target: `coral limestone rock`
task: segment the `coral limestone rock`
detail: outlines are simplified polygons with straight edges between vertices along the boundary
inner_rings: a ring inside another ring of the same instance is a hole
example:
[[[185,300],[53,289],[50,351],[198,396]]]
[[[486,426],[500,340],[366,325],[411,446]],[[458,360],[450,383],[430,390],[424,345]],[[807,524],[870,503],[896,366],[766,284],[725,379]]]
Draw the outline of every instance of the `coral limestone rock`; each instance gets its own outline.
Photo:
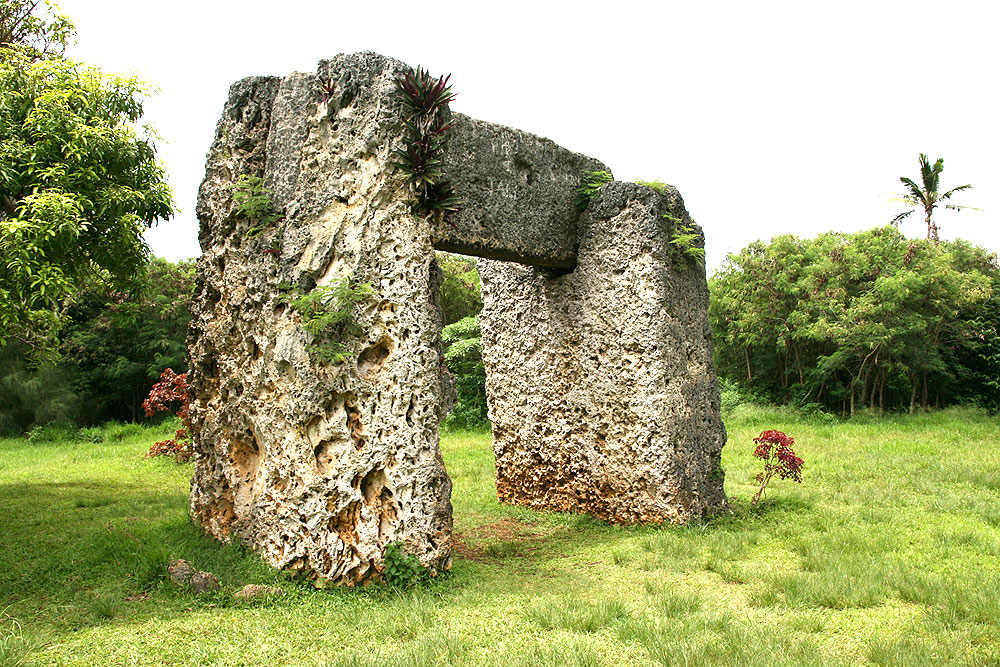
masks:
[[[446,171],[462,201],[462,209],[447,222],[439,222],[434,229],[434,246],[441,250],[559,269],[571,269],[576,263],[578,191],[583,174],[588,171],[607,171],[607,167],[596,160],[567,150],[546,139],[518,130],[454,114],[454,124],[444,161]]]
[[[217,130],[199,200],[202,245],[189,345],[192,368],[192,416],[196,453],[190,505],[195,519],[215,538],[244,540],[276,567],[295,569],[340,583],[357,584],[378,574],[386,544],[399,541],[427,567],[442,568],[449,565],[451,525],[450,486],[438,448],[438,426],[444,415],[437,274],[428,222],[410,213],[403,177],[391,165],[401,111],[394,95],[396,78],[409,68],[396,61],[368,53],[321,62],[318,75],[293,74],[283,80],[252,78],[234,84]],[[324,360],[318,339],[289,302],[294,297],[345,280],[357,285],[369,283],[374,293],[353,308],[361,333],[333,332],[347,353],[344,361]],[[284,218],[254,236],[246,234],[258,221],[243,218],[235,209],[231,187],[240,175],[262,176]],[[337,80],[335,93],[323,104],[319,81]]]
[[[531,267],[491,261],[481,262],[484,308],[481,316],[488,399],[497,467],[497,495],[502,501],[543,509],[587,512],[611,522],[680,522],[722,510],[726,505],[720,459],[725,436],[707,318],[708,294],[703,265],[671,242],[676,226],[691,224],[679,195],[671,189],[661,193],[642,186],[614,182],[606,185],[580,222],[578,264],[572,273],[557,275]]]
[[[612,520],[682,520],[725,504],[716,464],[724,436],[718,416],[718,392],[707,339],[705,271],[673,258],[662,212],[683,210],[678,197],[615,182],[582,214],[575,199],[583,172],[604,168],[600,163],[529,134],[442,111],[454,126],[442,161],[463,209],[446,219],[414,213],[414,191],[398,164],[406,111],[397,89],[398,78],[413,70],[398,61],[365,52],[320,62],[317,72],[245,79],[233,85],[212,145],[198,202],[201,249],[189,340],[195,468],[191,493],[192,516],[215,538],[243,540],[273,565],[349,586],[380,577],[388,544],[399,544],[430,570],[448,568],[451,560],[451,486],[439,450],[439,425],[449,407],[451,385],[441,354],[440,274],[433,256],[437,247],[521,264],[487,263],[484,326],[498,466],[498,489],[503,499],[535,506],[588,511]],[[235,199],[234,185],[258,180],[253,207]]]

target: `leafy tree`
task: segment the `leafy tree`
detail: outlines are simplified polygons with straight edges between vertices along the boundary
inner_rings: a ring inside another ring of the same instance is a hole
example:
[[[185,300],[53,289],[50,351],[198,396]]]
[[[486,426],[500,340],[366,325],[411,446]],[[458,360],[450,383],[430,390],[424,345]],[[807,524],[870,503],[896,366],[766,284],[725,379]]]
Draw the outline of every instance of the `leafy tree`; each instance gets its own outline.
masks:
[[[72,297],[92,282],[125,291],[133,289],[149,255],[141,233],[156,221],[170,217],[174,203],[162,168],[156,160],[152,132],[136,126],[142,115],[142,86],[136,79],[105,75],[96,69],[56,57],[34,61],[32,52],[23,48],[0,49],[0,217],[0,342],[14,336],[38,350],[51,349],[52,331],[56,330]]]
[[[892,220],[893,225],[898,225],[901,221],[913,213],[916,207],[921,207],[924,211],[927,228],[927,238],[937,242],[939,238],[937,225],[932,218],[933,212],[938,204],[947,200],[955,193],[972,188],[969,184],[960,186],[943,193],[939,192],[940,175],[943,170],[943,159],[939,158],[932,166],[926,155],[921,153],[919,159],[922,187],[910,178],[901,176],[900,180],[906,187],[907,191],[902,197],[902,201],[913,208],[898,215]],[[947,204],[945,208],[959,210],[970,207]]]
[[[483,428],[488,426],[485,386],[485,370],[482,358],[482,348],[479,318],[482,302],[476,259],[472,257],[437,252],[437,262],[443,273],[443,279],[440,289],[444,326],[442,337],[444,360],[455,379],[457,394],[456,404],[445,422],[445,427]]]
[[[1000,278],[996,257],[965,242],[944,243],[906,239],[892,226],[852,234],[828,233],[811,240],[781,235],[768,244],[757,242],[730,258],[711,280],[710,320],[716,337],[716,359],[721,376],[778,400],[818,404],[852,414],[858,406],[884,410],[887,405],[913,409],[933,402],[977,399],[966,390],[974,359],[1000,359],[991,343],[997,314],[987,308]],[[979,378],[983,391],[990,391],[989,378]]]
[[[36,425],[43,425],[55,422],[73,422],[79,415],[79,400],[72,388],[72,379],[65,370],[50,364],[37,368],[28,363],[24,344],[14,342],[0,349],[0,436],[19,436]]]
[[[75,26],[69,18],[56,12],[57,8],[47,0],[43,3],[38,0],[1,0],[0,5],[0,48],[6,49],[21,48],[33,59],[49,57],[61,57],[75,34]]]
[[[455,378],[457,393],[456,403],[444,425],[466,428],[485,428],[488,424],[485,384],[485,372],[482,356],[482,345],[479,319],[477,315],[464,318],[443,328],[442,336],[445,362]]]
[[[449,325],[465,318],[477,315],[482,307],[479,275],[475,258],[441,252],[436,252],[437,262],[443,273],[443,280],[440,290],[444,325]]]
[[[194,263],[187,260],[176,264],[153,257],[140,289],[130,294],[95,285],[76,297],[66,310],[65,324],[56,343],[62,354],[57,360],[39,364],[31,363],[26,345],[14,340],[0,351],[0,430],[20,432],[53,421],[70,421],[82,425],[97,424],[109,420],[135,421],[142,416],[141,403],[165,366],[185,371],[186,361],[185,335],[191,317],[188,304],[194,285]]]
[[[62,334],[60,367],[68,373],[79,396],[87,423],[97,423],[111,419],[136,421],[142,414],[141,404],[164,368],[172,368],[184,373],[186,369],[186,331],[191,318],[189,303],[194,286],[195,267],[192,261],[174,263],[154,257],[139,288],[130,294],[106,288],[95,287],[81,295],[67,310],[67,322]]]

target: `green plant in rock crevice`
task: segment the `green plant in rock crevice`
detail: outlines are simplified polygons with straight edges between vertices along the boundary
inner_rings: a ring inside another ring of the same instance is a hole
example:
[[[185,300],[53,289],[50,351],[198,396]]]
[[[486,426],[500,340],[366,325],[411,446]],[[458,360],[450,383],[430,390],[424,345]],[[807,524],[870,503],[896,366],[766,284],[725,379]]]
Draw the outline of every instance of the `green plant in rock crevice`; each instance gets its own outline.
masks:
[[[692,259],[699,264],[703,264],[705,259],[705,248],[697,242],[703,237],[694,224],[668,214],[662,216],[672,222],[673,226],[669,243],[684,257]]]
[[[665,212],[663,217],[673,223],[669,243],[681,256],[691,259],[700,264],[704,264],[705,256],[705,248],[698,243],[702,235],[691,221],[686,222],[682,219]],[[670,186],[658,180],[648,181],[637,179],[635,183],[652,189],[663,196],[669,194],[667,190]]]
[[[272,200],[273,192],[263,187],[263,179],[258,176],[250,176],[243,173],[231,187],[233,199],[236,205],[236,212],[239,216],[258,223],[246,231],[246,238],[252,238],[283,218],[282,214],[276,211]]]
[[[308,347],[316,360],[322,363],[343,363],[350,355],[343,339],[349,336],[357,336],[364,332],[355,317],[356,306],[376,292],[370,283],[353,284],[349,275],[328,285],[318,286],[306,294],[301,294],[296,288],[285,285],[278,287],[282,294],[281,299],[302,315],[303,326],[313,337],[313,341]]]
[[[578,209],[582,211],[586,209],[590,201],[596,198],[599,194],[602,187],[613,180],[612,175],[606,171],[601,170],[597,171],[585,171],[581,184],[577,190],[578,195],[576,202]]]

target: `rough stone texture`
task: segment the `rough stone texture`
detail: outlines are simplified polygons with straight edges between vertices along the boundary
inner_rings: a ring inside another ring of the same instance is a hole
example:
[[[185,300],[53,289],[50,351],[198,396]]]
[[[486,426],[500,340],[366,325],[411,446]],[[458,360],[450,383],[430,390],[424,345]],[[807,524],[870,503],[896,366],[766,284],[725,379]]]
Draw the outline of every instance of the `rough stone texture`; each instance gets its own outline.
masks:
[[[209,572],[197,572],[191,576],[190,581],[191,588],[193,593],[198,594],[214,591],[220,588],[220,581],[215,575]]]
[[[604,166],[532,135],[460,116],[446,156],[447,172],[466,205],[451,226],[412,215],[413,196],[391,153],[402,145],[402,109],[394,84],[407,65],[364,52],[320,62],[317,74],[249,78],[233,84],[211,149],[198,203],[201,246],[189,345],[195,466],[191,494],[191,514],[206,532],[221,540],[242,539],[273,565],[352,586],[380,576],[387,545],[400,542],[429,569],[449,568],[451,558],[451,486],[438,447],[438,429],[453,390],[441,356],[440,272],[434,261],[434,247],[518,261],[524,265],[484,263],[485,337],[501,499],[541,507],[588,511],[611,520],[677,521],[724,506],[721,477],[713,477],[724,437],[708,340],[704,271],[674,258],[662,212],[683,210],[679,197],[612,183],[584,215],[575,207],[576,191],[584,172]],[[355,309],[362,334],[334,334],[350,355],[343,363],[323,361],[290,298],[347,278],[372,285],[375,293]],[[237,216],[231,187],[242,174],[262,176],[284,218],[255,237],[245,235],[258,222]],[[319,81],[335,81],[335,91],[324,104]]]
[[[680,522],[726,508],[720,457],[725,441],[707,317],[708,293],[703,266],[669,243],[675,223],[663,214],[691,222],[678,193],[672,189],[662,194],[643,186],[614,182],[605,187],[580,221],[578,265],[572,273],[557,276],[536,268],[492,261],[480,262],[484,307],[481,317],[488,398],[496,459],[497,494],[501,501],[543,509],[583,511],[612,522]]]
[[[576,230],[580,213],[577,204],[579,188],[585,171],[609,171],[606,166],[594,159],[567,150],[548,140],[522,131],[456,114],[451,117],[456,126],[450,131],[444,165],[445,171],[463,202],[463,209],[449,218],[450,223],[438,222],[433,231],[435,249],[559,269],[571,269],[576,263]]]
[[[189,340],[195,465],[191,496],[192,514],[208,533],[222,540],[243,539],[272,564],[351,585],[378,575],[387,543],[400,542],[428,568],[449,567],[451,524],[450,485],[438,448],[438,426],[445,413],[436,268],[428,222],[411,215],[404,177],[391,167],[402,109],[394,94],[394,80],[408,68],[400,62],[365,52],[321,62],[318,75],[297,73],[284,78],[248,78],[233,85],[210,152],[198,206],[202,246]],[[358,283],[371,282],[377,294],[356,308],[363,335],[342,338],[352,356],[345,363],[322,363],[315,358],[300,314],[283,302],[282,284],[297,286],[301,293],[349,276]],[[261,175],[287,217],[257,237],[245,237],[252,222],[235,215],[231,186],[241,174]],[[318,78],[337,80],[336,93],[323,105]],[[279,254],[263,252],[280,243]]]
[[[168,575],[173,582],[179,585],[186,585],[189,581],[196,571],[186,560],[179,559],[170,562],[167,569]]]

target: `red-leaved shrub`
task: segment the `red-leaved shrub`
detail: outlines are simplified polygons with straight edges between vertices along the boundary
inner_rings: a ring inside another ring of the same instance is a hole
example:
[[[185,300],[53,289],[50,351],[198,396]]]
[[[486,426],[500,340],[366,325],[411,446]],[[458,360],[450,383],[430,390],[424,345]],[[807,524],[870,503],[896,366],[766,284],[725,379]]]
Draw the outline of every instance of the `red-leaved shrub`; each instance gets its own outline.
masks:
[[[176,410],[176,415],[181,418],[182,428],[176,430],[174,439],[156,442],[150,449],[147,456],[173,456],[177,462],[186,462],[193,456],[193,450],[189,437],[191,426],[188,413],[190,398],[189,387],[187,381],[187,373],[177,374],[170,368],[166,368],[160,376],[160,381],[153,386],[148,397],[142,404],[145,414],[150,417],[162,411]]]
[[[803,460],[797,456],[791,446],[794,444],[794,439],[781,431],[773,430],[768,430],[761,433],[754,441],[757,445],[753,456],[764,461],[764,470],[756,476],[756,480],[760,483],[760,487],[750,503],[755,506],[764,494],[765,488],[772,477],[776,475],[783,479],[789,478],[798,483],[802,483],[802,468],[804,464]]]

